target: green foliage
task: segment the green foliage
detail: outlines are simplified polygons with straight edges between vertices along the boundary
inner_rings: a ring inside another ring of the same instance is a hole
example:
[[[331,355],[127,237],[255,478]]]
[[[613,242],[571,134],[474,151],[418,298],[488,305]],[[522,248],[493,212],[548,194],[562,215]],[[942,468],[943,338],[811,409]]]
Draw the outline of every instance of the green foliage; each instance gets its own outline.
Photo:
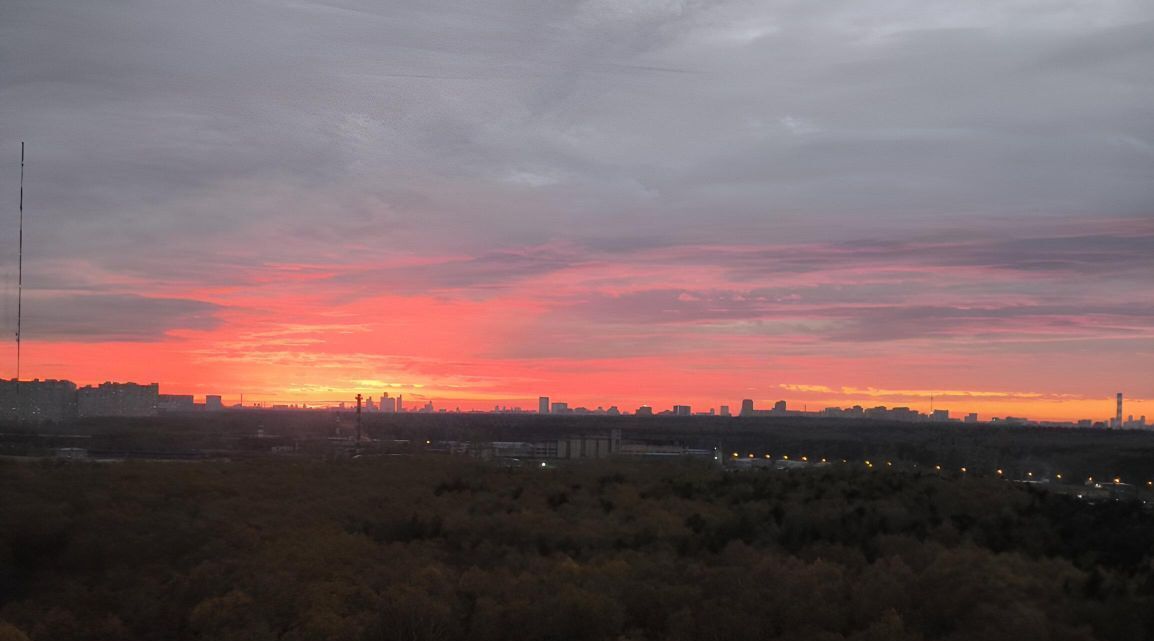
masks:
[[[802,471],[729,473],[697,463],[592,462],[555,469],[508,469],[444,457],[343,461],[259,460],[240,463],[73,465],[0,464],[0,641],[179,640],[593,640],[893,639],[1149,639],[1154,632],[1154,516],[1135,503],[1085,504],[1064,496],[987,479],[952,479],[902,472],[825,468]]]

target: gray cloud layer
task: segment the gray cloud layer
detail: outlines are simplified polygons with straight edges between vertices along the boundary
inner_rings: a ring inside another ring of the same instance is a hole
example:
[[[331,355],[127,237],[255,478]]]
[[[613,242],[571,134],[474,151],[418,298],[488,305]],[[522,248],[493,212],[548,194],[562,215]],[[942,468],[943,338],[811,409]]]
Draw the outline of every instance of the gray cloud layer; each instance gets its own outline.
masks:
[[[51,294],[32,297],[25,301],[25,338],[31,340],[98,342],[121,341],[148,341],[160,339],[173,329],[203,330],[212,329],[218,325],[217,306],[196,300],[120,295]]]
[[[882,257],[926,255],[929,263],[1086,272],[1149,269],[1152,238],[1094,234],[1048,238],[1044,230],[1058,220],[1150,218],[1154,210],[1154,5],[1145,0],[1064,0],[803,2],[653,0],[369,2],[365,1],[197,3],[93,0],[7,0],[0,4],[0,158],[0,201],[14,203],[17,142],[29,140],[30,283],[33,288],[75,275],[62,258],[141,282],[209,284],[238,281],[246,269],[272,262],[346,262],[424,253],[480,256],[436,268],[433,286],[471,287],[568,265],[583,258],[518,254],[519,248],[561,240],[599,252],[700,243],[788,246],[819,241],[857,246],[855,261],[866,261],[863,239],[900,241],[875,250]],[[900,244],[922,234],[998,225],[1009,219],[1037,227],[1027,240],[995,240],[965,251]],[[734,280],[841,260],[838,254],[808,254],[733,265]]]

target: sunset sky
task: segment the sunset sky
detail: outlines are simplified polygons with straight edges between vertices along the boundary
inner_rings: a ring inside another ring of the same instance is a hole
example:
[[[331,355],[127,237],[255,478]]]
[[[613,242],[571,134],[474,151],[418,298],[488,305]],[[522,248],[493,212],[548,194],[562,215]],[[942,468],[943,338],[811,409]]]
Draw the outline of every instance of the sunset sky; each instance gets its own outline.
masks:
[[[4,329],[12,337],[16,318],[16,241],[20,140],[27,141],[23,377],[160,382],[162,393],[223,394],[226,400],[336,401],[388,392],[450,408],[535,407],[538,394],[588,407],[689,404],[696,410],[784,399],[795,409],[858,404],[941,408],[1044,419],[1105,418],[1113,414],[1113,393],[1128,395],[1127,413],[1154,419],[1154,4],[1148,0],[847,1],[497,0],[411,2],[6,0],[0,4],[0,246]],[[0,376],[16,375],[10,340],[0,353]]]

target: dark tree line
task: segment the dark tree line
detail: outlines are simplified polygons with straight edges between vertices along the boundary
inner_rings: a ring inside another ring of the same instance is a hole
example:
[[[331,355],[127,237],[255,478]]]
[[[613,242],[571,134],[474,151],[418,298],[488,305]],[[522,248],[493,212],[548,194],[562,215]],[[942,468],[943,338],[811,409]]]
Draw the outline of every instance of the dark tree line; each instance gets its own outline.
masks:
[[[1138,503],[1086,504],[1071,498],[991,480],[836,467],[790,472],[725,472],[700,463],[587,463],[555,469],[511,469],[443,457],[343,461],[261,460],[238,463],[76,465],[0,463],[0,640],[56,641],[153,639],[274,640],[501,640],[985,639],[1142,640],[1154,635],[1154,517]]]

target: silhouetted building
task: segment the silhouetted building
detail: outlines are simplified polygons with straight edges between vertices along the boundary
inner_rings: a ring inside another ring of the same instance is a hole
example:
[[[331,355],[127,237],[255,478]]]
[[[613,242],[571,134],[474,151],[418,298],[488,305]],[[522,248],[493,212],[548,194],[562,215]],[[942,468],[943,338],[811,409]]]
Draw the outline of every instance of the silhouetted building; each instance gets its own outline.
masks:
[[[566,414],[570,413],[570,409],[567,402],[553,402],[551,406],[551,413],[556,414]]]
[[[133,383],[119,383],[105,382],[96,387],[86,386],[77,390],[77,409],[80,417],[110,416],[156,416],[159,400],[158,383],[143,385]]]
[[[688,416],[692,415],[691,407],[687,405],[675,405],[673,408],[673,414],[677,416]]]
[[[979,421],[977,413],[969,413],[964,417],[964,422],[970,424],[978,423]]]
[[[754,403],[752,399],[743,399],[740,412],[740,416],[746,417],[754,415]]]
[[[197,409],[195,404],[193,395],[158,394],[157,408],[160,412],[171,413],[183,413],[192,412]]]
[[[379,406],[379,411],[383,413],[396,413],[397,411],[399,397],[395,398],[388,396],[390,395],[386,392],[381,395]]]
[[[730,409],[728,405],[720,405],[719,416],[727,417],[731,416]]]
[[[653,411],[651,406],[646,405],[642,405],[636,410],[635,415],[640,416],[653,416]]]
[[[65,380],[42,380],[20,381],[12,380],[0,380],[0,418],[11,421],[32,422],[60,421],[75,418],[77,412],[75,383]]]
[[[550,413],[550,401],[549,397],[545,396],[541,396],[539,399],[538,414],[546,414]]]
[[[219,411],[223,410],[222,396],[218,395],[206,395],[205,400],[205,407],[206,411]]]

